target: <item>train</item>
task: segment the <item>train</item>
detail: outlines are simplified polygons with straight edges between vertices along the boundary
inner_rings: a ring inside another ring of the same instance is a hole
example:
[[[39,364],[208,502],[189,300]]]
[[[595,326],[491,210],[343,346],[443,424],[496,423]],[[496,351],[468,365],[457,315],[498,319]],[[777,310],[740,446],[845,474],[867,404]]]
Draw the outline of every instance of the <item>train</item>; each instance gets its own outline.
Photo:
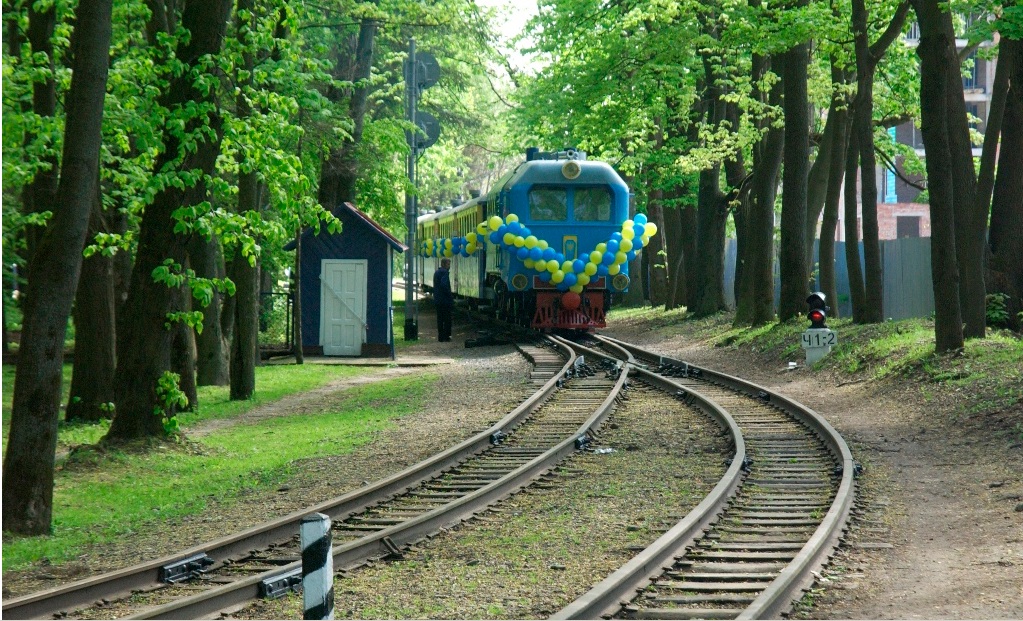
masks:
[[[557,330],[590,331],[605,327],[607,310],[630,287],[629,264],[658,230],[642,213],[629,219],[630,190],[619,174],[608,163],[588,160],[584,151],[573,149],[549,152],[527,148],[524,161],[500,179],[490,191],[457,205],[424,214],[417,219],[415,249],[419,255],[417,279],[423,292],[431,293],[434,272],[444,257],[451,258],[450,278],[454,295],[475,308],[488,308],[504,321],[546,332]]]

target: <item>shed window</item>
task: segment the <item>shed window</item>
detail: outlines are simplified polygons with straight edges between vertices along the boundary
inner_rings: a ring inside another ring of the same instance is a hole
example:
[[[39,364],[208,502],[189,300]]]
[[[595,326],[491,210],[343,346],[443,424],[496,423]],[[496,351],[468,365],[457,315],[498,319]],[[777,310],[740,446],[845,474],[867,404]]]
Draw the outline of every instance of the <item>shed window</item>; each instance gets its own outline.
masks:
[[[608,189],[603,187],[595,187],[591,188],[577,188],[574,192],[574,204],[573,213],[575,221],[594,221],[605,222],[611,220],[611,195]]]
[[[530,219],[534,221],[565,221],[567,217],[567,193],[565,189],[553,188],[535,187],[529,191],[529,199]]]

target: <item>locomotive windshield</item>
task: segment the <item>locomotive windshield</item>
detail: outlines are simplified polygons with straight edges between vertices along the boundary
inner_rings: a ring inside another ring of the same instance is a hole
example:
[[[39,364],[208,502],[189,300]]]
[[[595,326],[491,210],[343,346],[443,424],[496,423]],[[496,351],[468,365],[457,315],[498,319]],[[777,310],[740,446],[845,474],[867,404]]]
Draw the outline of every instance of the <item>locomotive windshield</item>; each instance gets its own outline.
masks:
[[[570,189],[546,186],[534,186],[528,193],[530,220],[535,221],[562,222],[567,220],[570,205],[574,221],[589,222],[610,222],[612,214],[612,197],[609,187],[578,187]]]
[[[587,221],[606,222],[611,220],[611,193],[607,187],[593,187],[591,188],[576,188],[574,192],[574,200],[573,213],[575,221]]]
[[[565,221],[567,217],[567,192],[564,188],[535,187],[529,191],[529,200],[530,218],[534,221]]]

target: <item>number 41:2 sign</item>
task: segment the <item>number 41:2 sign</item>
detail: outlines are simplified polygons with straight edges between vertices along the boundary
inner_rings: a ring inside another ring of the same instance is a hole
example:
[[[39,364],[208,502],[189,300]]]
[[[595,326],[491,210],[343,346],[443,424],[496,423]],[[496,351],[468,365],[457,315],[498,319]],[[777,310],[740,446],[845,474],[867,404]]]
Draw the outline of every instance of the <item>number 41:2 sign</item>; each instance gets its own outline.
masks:
[[[801,344],[803,348],[808,348],[829,347],[837,344],[837,335],[832,329],[808,329],[801,334]]]

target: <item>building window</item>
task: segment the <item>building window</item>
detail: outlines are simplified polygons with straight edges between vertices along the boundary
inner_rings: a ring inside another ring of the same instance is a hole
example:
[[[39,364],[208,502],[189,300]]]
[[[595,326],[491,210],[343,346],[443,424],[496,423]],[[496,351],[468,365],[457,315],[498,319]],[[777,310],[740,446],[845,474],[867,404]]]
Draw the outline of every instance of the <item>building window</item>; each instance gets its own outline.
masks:
[[[976,52],[972,52],[969,56],[966,62],[963,63],[963,89],[969,91],[979,89],[978,82],[978,61]]]
[[[920,222],[921,218],[918,216],[896,216],[896,235],[898,239],[910,237],[916,238],[920,237]]]

